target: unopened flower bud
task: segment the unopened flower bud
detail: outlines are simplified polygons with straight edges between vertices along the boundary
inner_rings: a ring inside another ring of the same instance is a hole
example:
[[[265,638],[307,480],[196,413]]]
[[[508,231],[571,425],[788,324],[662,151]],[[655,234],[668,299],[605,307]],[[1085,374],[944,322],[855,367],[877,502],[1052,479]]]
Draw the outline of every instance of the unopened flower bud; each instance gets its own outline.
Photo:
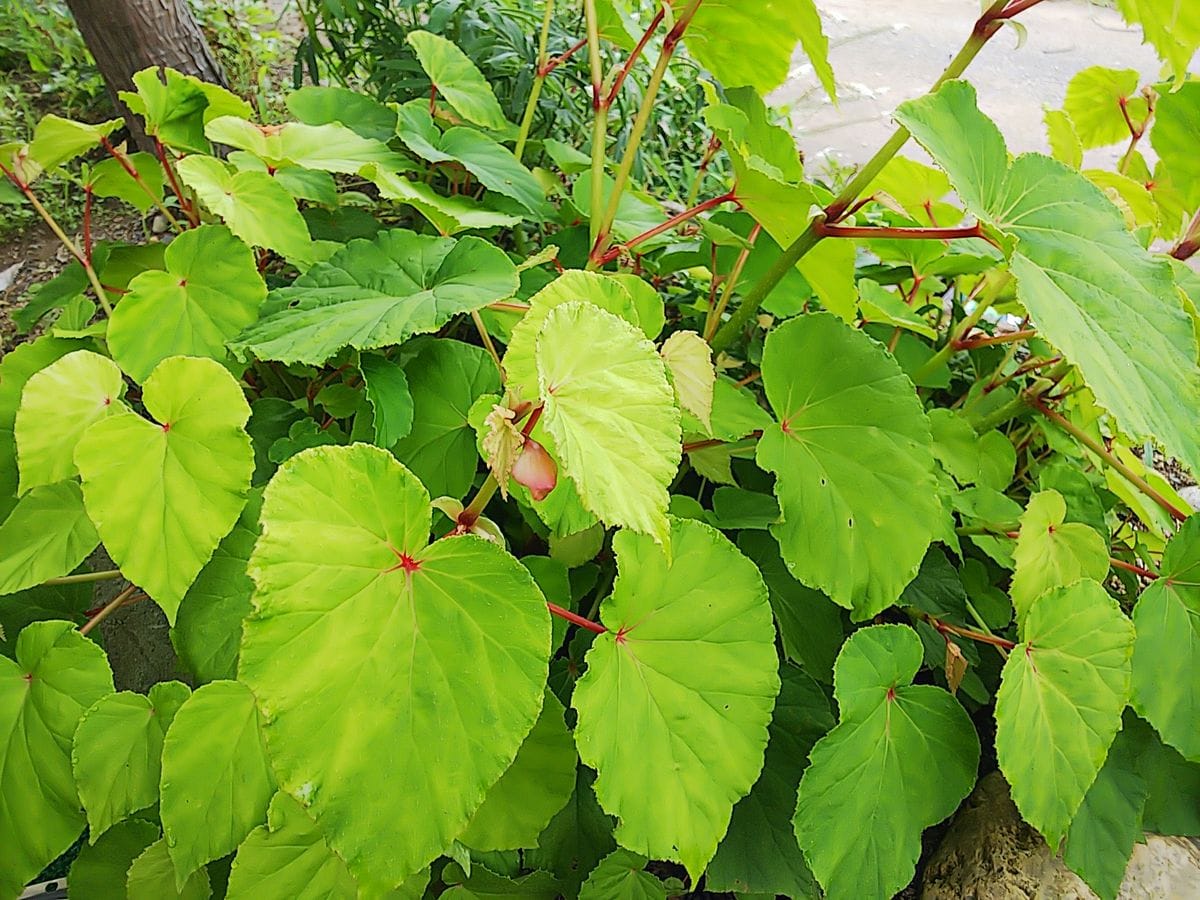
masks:
[[[541,444],[529,437],[525,437],[523,447],[512,468],[511,475],[519,483],[528,488],[534,500],[541,501],[557,484],[557,465]]]

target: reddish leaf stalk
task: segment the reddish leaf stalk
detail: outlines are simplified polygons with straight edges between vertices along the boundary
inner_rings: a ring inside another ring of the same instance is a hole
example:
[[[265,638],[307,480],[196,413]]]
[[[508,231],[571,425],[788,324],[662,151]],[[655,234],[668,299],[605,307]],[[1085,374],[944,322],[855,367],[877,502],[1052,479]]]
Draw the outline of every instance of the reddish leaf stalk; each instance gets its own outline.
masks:
[[[1173,258],[1182,261],[1186,260],[1200,251],[1200,211],[1197,211],[1180,241],[1171,249],[1170,254]]]
[[[1001,21],[1010,19],[1041,2],[1041,0],[1015,0],[992,18],[997,21]]]
[[[1110,563],[1113,567],[1125,570],[1147,579],[1154,580],[1161,576],[1143,567],[1118,559],[1114,557],[1110,557]]]
[[[923,617],[944,637],[949,634],[955,635],[1008,650],[1012,650],[1016,645],[1013,641],[947,623],[927,614]]]
[[[91,185],[84,185],[85,198],[82,223],[83,254],[90,266],[92,259],[92,245],[91,222],[93,203],[93,190]]]
[[[137,589],[135,585],[129,585],[105,606],[89,618],[80,628],[80,634],[86,635],[113,612],[128,602]]]
[[[925,239],[948,240],[970,238],[978,238],[994,243],[984,231],[980,222],[966,227],[940,228],[872,226],[847,226],[832,224],[825,220],[819,218],[814,222],[816,234],[822,238],[852,238]]]
[[[567,61],[579,50],[587,45],[587,36],[579,40],[560,55],[549,59],[546,63],[537,70],[536,74],[540,77],[545,78],[559,66]]]
[[[955,350],[968,350],[983,347],[1018,342],[1036,336],[1037,332],[1033,328],[1009,333],[990,335],[983,335],[965,338],[954,341]]]
[[[642,36],[626,60],[617,76],[611,89],[603,102],[603,106],[606,110],[614,102],[634,64],[642,54],[653,34],[662,22],[664,17],[664,10],[661,6]]]
[[[617,258],[623,250],[628,250],[663,233],[671,230],[686,221],[727,202],[736,202],[736,195],[731,191],[723,195],[712,198],[672,216],[662,223],[632,238],[623,244],[614,245],[605,251],[596,261],[601,265],[607,264]]]
[[[180,205],[180,209],[187,217],[192,226],[199,226],[199,216],[190,202],[186,199],[176,176],[175,169],[167,157],[165,148],[161,141],[156,137],[154,142],[156,155],[166,175],[168,182]]]
[[[126,154],[118,149],[105,137],[101,137],[101,144],[138,186],[151,200],[155,206],[175,229],[182,231],[183,226],[162,203],[161,196],[150,188]]]
[[[547,606],[551,613],[560,617],[571,623],[579,626],[598,634],[604,634],[609,630],[602,625],[592,621],[548,601]]]

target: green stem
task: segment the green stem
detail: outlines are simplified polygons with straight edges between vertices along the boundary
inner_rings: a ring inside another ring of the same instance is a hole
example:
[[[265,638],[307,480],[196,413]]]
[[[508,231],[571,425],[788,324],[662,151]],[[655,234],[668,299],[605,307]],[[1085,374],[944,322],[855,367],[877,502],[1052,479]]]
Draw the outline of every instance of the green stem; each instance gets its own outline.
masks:
[[[823,214],[817,216],[801,234],[789,245],[771,267],[758,280],[726,324],[719,330],[711,343],[714,350],[720,351],[731,345],[744,330],[764,300],[774,288],[821,239],[816,230],[823,224],[838,222],[908,140],[911,134],[901,127],[860,170]],[[996,17],[1004,11],[1005,0],[996,0],[977,22],[966,42],[931,88],[930,92],[936,91],[942,84],[961,75],[1003,23]]]
[[[504,376],[504,370],[501,364],[501,361],[495,345],[478,311],[474,309],[471,313],[471,317],[485,348],[494,361],[502,379]]]
[[[600,221],[596,216],[603,203],[603,181],[606,157],[608,107],[604,104],[603,89],[603,72],[600,52],[599,31],[595,0],[584,0],[584,5],[592,85],[593,122],[591,152],[590,236],[593,245],[598,241]]]
[[[707,342],[711,340],[727,307],[734,289],[740,278],[751,251],[761,230],[761,225],[756,223],[747,237],[748,245],[742,249],[726,280],[721,297],[715,308],[710,310],[707,316],[703,337]]]
[[[42,585],[61,585],[96,582],[116,579],[122,577],[122,573],[118,570],[107,570],[105,571],[83,573],[52,578],[45,580]]]
[[[493,474],[489,473],[487,478],[478,491],[475,496],[459,515],[457,525],[460,533],[472,527],[479,518],[487,504],[498,490],[498,483]]]
[[[593,244],[588,266],[589,270],[598,268],[612,242],[611,229],[616,216],[620,200],[633,167],[671,57],[702,0],[690,0],[664,40],[663,46],[648,82],[615,177],[613,187],[598,228],[593,221]],[[593,215],[598,207],[592,206]],[[589,4],[595,0],[586,0]],[[607,107],[602,111],[607,114]]]
[[[1046,406],[1040,399],[1034,398],[1030,402],[1033,408],[1052,421],[1098,456],[1109,466],[1119,473],[1131,484],[1175,519],[1181,522],[1187,519],[1188,515],[1176,507],[1131,468],[1120,460],[1099,441],[1095,439],[1064,416]]]
[[[521,162],[535,114],[537,104],[546,76],[543,72],[548,59],[547,47],[555,0],[545,0],[545,9],[539,39],[537,63],[537,71],[525,109],[513,155]]]
[[[912,374],[913,381],[919,384],[946,363],[959,349],[962,341],[970,331],[982,318],[984,314],[999,297],[1012,281],[1012,275],[1005,271],[1002,276],[995,278],[983,292],[974,309],[960,323],[955,332],[937,352]]]

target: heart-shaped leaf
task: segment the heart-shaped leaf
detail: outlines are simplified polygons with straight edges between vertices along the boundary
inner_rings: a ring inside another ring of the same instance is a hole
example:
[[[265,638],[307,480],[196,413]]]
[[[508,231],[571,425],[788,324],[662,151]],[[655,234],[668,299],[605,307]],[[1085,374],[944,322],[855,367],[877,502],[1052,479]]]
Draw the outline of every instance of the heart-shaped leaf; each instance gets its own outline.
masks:
[[[496,131],[504,131],[511,128],[491,87],[478,68],[458,46],[443,37],[421,30],[412,30],[406,36],[406,40],[413,48],[421,65],[438,93],[445,98],[457,113],[474,124]]]
[[[1103,538],[1091,527],[1077,522],[1065,523],[1067,508],[1063,497],[1057,491],[1047,490],[1033,495],[1020,521],[1020,532],[1014,554],[1016,567],[1011,586],[1011,597],[1018,621],[1022,621],[1037,598],[1051,588],[1067,585],[1084,578],[1099,581],[1105,577],[1109,568],[1108,549]]]
[[[490,209],[471,199],[462,195],[446,197],[439,194],[430,186],[418,180],[411,180],[403,175],[383,167],[367,167],[363,173],[375,183],[383,197],[409,205],[419,212],[445,237],[467,230],[496,228],[514,225],[521,221],[521,216]]]
[[[267,293],[250,248],[222,226],[206,225],[179,235],[166,249],[164,270],[147,271],[134,278],[110,319],[107,338],[114,359],[137,383],[142,383],[162,360],[171,356],[209,357],[223,363],[229,358],[224,344],[256,320],[258,309]]]
[[[300,121],[310,125],[320,125],[332,122],[338,122],[348,127],[361,136],[386,142],[395,135],[397,119],[396,113],[392,109],[369,96],[346,88],[331,86],[306,86],[288,94],[286,101],[289,111]]]
[[[835,666],[834,689],[840,712],[839,724],[812,749],[809,766],[800,783],[794,826],[801,846],[827,898],[890,897],[910,881],[921,851],[921,831],[949,816],[973,787],[980,753],[978,737],[967,713],[951,695],[937,686],[911,684],[922,662],[922,642],[912,629],[894,624],[860,629],[846,641]]]
[[[12,594],[70,572],[83,562],[99,542],[99,537],[85,510],[79,486],[74,481],[63,481],[54,484],[39,486],[24,496],[0,526],[0,545],[5,549],[0,561],[0,595]]]
[[[265,492],[263,530],[249,568],[256,583],[255,610],[245,623],[239,676],[253,688],[263,711],[266,739],[281,788],[301,801],[359,881],[390,888],[416,872],[448,848],[508,766],[539,715],[547,671],[551,627],[542,596],[528,571],[497,545],[469,535],[428,544],[431,516],[428,494],[414,476],[385,451],[363,444],[306,450],[283,465]],[[312,554],[307,535],[321,533],[324,552]],[[378,747],[388,747],[387,766],[379,766]]]
[[[74,774],[80,797],[88,816],[89,843],[94,844],[108,829],[134,812],[158,802],[164,736],[178,709],[190,696],[191,690],[181,682],[170,681],[154,684],[147,695],[124,691],[103,697],[83,715],[75,732],[72,755]]]
[[[1085,580],[1047,591],[1032,603],[1022,627],[1023,642],[1011,650],[996,697],[996,749],[999,766],[1011,786],[1013,799],[1023,818],[1044,835],[1052,849],[1056,849],[1103,763],[1107,750],[1118,730],[1130,690],[1130,662],[1134,638],[1133,626],[1099,583]]]
[[[156,423],[131,413],[108,417],[90,426],[76,447],[75,459],[82,476],[85,505],[107,549],[127,577],[146,591],[163,609],[172,623],[180,601],[222,538],[229,532],[243,507],[254,466],[249,437],[243,429],[250,412],[240,388],[229,373],[213,360],[174,356],[161,362],[144,384],[142,399]]]
[[[601,619],[609,631],[597,636],[587,656],[587,672],[577,685],[572,702],[580,717],[575,731],[581,759],[597,771],[596,794],[604,808],[620,820],[615,833],[621,845],[652,858],[680,860],[695,880],[712,858],[727,828],[734,803],[749,792],[761,769],[771,713],[779,687],[773,625],[765,587],[756,568],[719,531],[693,520],[673,519],[670,534],[671,558],[648,536],[619,531],[613,541],[619,572],[612,594],[601,606]]]
[[[170,855],[168,841],[164,838],[148,846],[133,862],[126,874],[126,896],[133,898],[155,898],[159,900],[208,900],[211,896],[211,886],[207,870],[202,868],[196,870],[180,884],[177,879]]]
[[[210,211],[221,218],[231,231],[248,245],[273,249],[294,263],[306,263],[312,256],[312,241],[306,224],[289,192],[266,172],[252,171],[231,172],[225,163],[212,157],[196,154],[180,160],[177,166],[181,179],[192,188]]]
[[[501,249],[477,238],[453,239],[419,235],[401,228],[381,233],[372,241],[356,239],[325,262],[316,264],[289,287],[272,293],[261,320],[243,332],[231,346],[236,350],[249,351],[260,358],[320,364],[347,345],[360,350],[396,345],[415,334],[436,331],[457,314],[475,310],[511,295],[519,285],[515,267]]]
[[[778,475],[775,488],[784,521],[772,528],[791,573],[865,620],[895,602],[915,575],[944,513],[937,498],[929,424],[910,382],[894,359],[869,337],[826,313],[790,319],[768,335],[761,366],[766,394],[780,422],[765,429],[757,450],[758,464]]]
[[[160,815],[178,889],[205,864],[232,852],[256,826],[265,821],[268,805],[275,792],[275,780],[265,754],[260,719],[254,697],[243,683],[217,680],[198,689],[178,709],[166,732],[162,746]]]
[[[336,123],[314,125],[292,122],[277,126],[264,127],[235,116],[224,116],[209,120],[204,133],[212,141],[252,153],[268,166],[268,171],[293,167],[355,175],[366,164],[402,165],[402,158],[393,152],[381,141],[362,137],[346,126]]]
[[[86,350],[77,350],[66,355],[33,374],[25,384],[14,425],[14,436],[17,446],[21,492],[77,475],[73,454],[80,437],[94,421],[127,409],[120,401],[125,389],[120,369],[108,358]]]
[[[31,624],[17,638],[16,661],[0,656],[0,805],[0,889],[4,896],[19,896],[27,882],[73,843],[85,825],[71,769],[70,749],[73,734],[84,711],[113,689],[112,675],[102,648],[79,634],[72,622],[44,621]]]
[[[1135,709],[1154,726],[1164,740],[1193,762],[1200,762],[1200,737],[1196,727],[1200,717],[1200,517],[1192,516],[1186,521],[1180,531],[1168,544],[1163,559],[1161,577],[1145,589],[1134,610],[1133,619],[1137,636],[1133,654],[1132,701]]]
[[[540,395],[545,406],[542,421],[553,438],[562,468],[574,483],[584,506],[605,522],[653,535],[657,542],[667,542],[667,489],[680,461],[680,416],[662,361],[651,344],[636,327],[588,302],[572,301],[552,308],[538,336],[536,353]],[[639,459],[636,468],[625,464],[629,458]]]

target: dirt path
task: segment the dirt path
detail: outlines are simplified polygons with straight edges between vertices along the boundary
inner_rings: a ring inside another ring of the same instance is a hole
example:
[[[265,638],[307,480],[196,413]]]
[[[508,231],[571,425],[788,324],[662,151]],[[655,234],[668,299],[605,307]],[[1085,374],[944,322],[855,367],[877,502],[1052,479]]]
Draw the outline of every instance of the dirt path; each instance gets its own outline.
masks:
[[[772,99],[790,105],[797,140],[813,165],[827,158],[842,164],[863,163],[892,133],[891,112],[898,103],[926,92],[969,33],[980,8],[979,0],[818,0],[831,43],[831,61],[838,80],[840,104],[836,109],[824,96],[805,58],[799,55],[791,79]],[[1070,76],[1091,65],[1138,69],[1145,82],[1157,78],[1160,66],[1151,48],[1141,44],[1140,30],[1128,28],[1116,12],[1084,0],[1049,0],[1020,15],[1028,36],[1020,47],[1014,29],[996,35],[966,73],[979,90],[981,108],[998,122],[1012,152],[1046,149],[1042,116],[1043,106],[1060,107]],[[1094,165],[1117,159],[1119,149],[1095,151]]]

